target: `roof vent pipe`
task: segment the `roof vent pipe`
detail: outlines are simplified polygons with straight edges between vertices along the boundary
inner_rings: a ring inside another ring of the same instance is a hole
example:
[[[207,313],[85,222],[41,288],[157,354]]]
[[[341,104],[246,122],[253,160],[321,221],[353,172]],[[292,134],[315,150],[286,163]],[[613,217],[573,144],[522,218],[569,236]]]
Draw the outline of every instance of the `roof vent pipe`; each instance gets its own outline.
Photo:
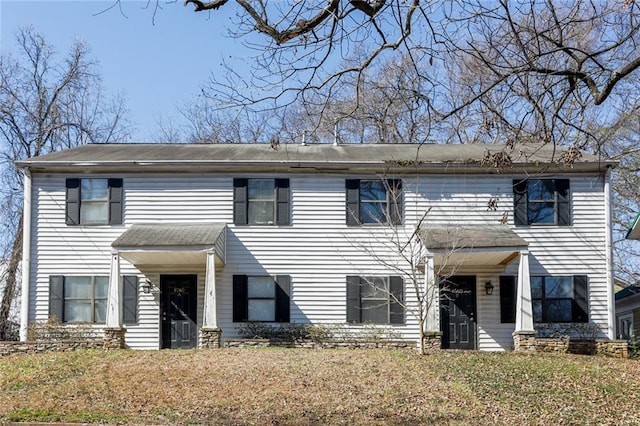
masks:
[[[334,141],[333,145],[336,146],[340,145],[339,144],[338,129],[338,121],[336,121],[334,125]]]
[[[302,137],[301,146],[305,146],[307,145],[306,142],[306,130],[303,130]]]

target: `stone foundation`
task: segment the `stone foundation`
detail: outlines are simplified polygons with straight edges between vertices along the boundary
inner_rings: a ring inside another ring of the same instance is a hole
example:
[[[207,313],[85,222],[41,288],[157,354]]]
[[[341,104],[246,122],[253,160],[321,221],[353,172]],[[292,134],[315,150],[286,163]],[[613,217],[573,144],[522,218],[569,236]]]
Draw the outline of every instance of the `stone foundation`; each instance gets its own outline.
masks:
[[[410,349],[415,350],[417,346],[415,341],[409,340],[343,340],[339,339],[333,340],[331,339],[319,341],[309,340],[296,340],[296,341],[281,339],[233,339],[225,341],[225,346],[229,348],[268,347],[302,348],[315,349]]]
[[[423,347],[425,352],[431,352],[440,350],[442,347],[442,332],[425,332],[423,339]]]
[[[519,331],[519,332],[513,332],[514,348],[515,351],[536,351],[536,344],[535,346],[536,338],[536,331]]]
[[[540,352],[545,352],[566,353],[588,355],[601,355],[610,356],[618,358],[628,358],[628,342],[624,340],[590,339],[554,338],[540,338],[535,341],[536,350]]]
[[[105,328],[104,330],[103,349],[125,349],[125,337],[126,329],[122,328]]]
[[[205,349],[214,349],[221,348],[221,338],[222,330],[219,328],[202,328],[200,331],[200,348]]]
[[[16,342],[14,341],[0,342],[0,356],[5,356],[15,354],[29,354],[49,352],[65,352],[90,349],[101,349],[105,346],[102,340],[70,340],[70,341]]]

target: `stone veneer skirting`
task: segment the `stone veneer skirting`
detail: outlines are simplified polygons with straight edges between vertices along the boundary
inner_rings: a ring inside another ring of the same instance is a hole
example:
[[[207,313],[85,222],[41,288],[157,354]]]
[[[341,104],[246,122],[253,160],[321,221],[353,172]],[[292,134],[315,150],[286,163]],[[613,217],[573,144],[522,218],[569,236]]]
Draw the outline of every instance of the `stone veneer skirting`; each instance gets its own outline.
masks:
[[[87,349],[105,349],[104,341],[101,339],[99,340],[84,340],[62,341],[48,341],[26,342],[4,341],[0,341],[0,356],[5,356],[15,354],[27,354],[49,352],[64,352]]]
[[[583,339],[563,337],[561,338],[539,338],[535,337],[535,333],[529,332],[517,332],[513,334],[515,351],[528,351],[579,354],[588,355],[602,355],[611,356],[619,358],[628,358],[628,342],[624,340],[592,339]]]
[[[543,352],[567,353],[589,355],[601,355],[612,356],[618,358],[628,358],[628,342],[625,340],[589,339],[553,338],[540,338],[535,341],[536,351]]]
[[[298,340],[294,341],[281,339],[230,339],[225,341],[225,347],[232,348],[263,347],[309,348],[310,349],[376,349],[380,348],[389,349],[410,349],[415,350],[417,346],[415,341],[411,340],[326,340],[319,341],[309,340]]]

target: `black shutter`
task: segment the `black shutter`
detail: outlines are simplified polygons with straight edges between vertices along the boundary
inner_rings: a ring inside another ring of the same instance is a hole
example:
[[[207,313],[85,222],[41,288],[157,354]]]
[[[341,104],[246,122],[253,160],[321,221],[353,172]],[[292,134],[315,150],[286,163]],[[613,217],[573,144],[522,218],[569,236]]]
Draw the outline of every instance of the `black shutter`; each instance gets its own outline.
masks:
[[[516,283],[516,276],[500,276],[500,309],[501,323],[515,323],[516,311],[516,298],[517,294]]]
[[[133,324],[137,323],[138,290],[138,277],[134,275],[125,275],[123,278],[123,320],[125,324]]]
[[[286,275],[279,275],[275,277],[276,293],[276,309],[275,318],[276,322],[290,322],[290,276]]]
[[[361,281],[359,276],[347,276],[346,299],[346,321],[350,323],[361,323],[361,311],[360,288]]]
[[[233,275],[233,322],[242,322],[248,320],[248,280],[246,275]]]
[[[66,219],[65,221],[67,225],[80,225],[80,179],[66,179]]]
[[[588,277],[585,275],[576,275],[573,277],[574,291],[574,296],[572,314],[572,321],[574,322],[583,323],[588,322]]]
[[[55,316],[59,322],[64,322],[64,276],[52,275],[49,278],[49,316],[51,317]]]
[[[527,212],[527,181],[523,179],[519,180],[513,180],[514,214],[514,225],[528,225]]]
[[[248,225],[247,210],[248,184],[248,179],[244,178],[237,178],[233,180],[234,192],[234,225]]]
[[[389,301],[390,305],[389,309],[390,315],[389,320],[390,324],[404,324],[404,300],[403,296],[404,290],[403,279],[399,276],[391,276],[389,279],[390,300]]]
[[[359,194],[360,180],[356,179],[346,179],[346,221],[347,225],[357,225],[360,223],[359,216]]]
[[[570,179],[556,179],[554,182],[554,188],[557,194],[557,209],[558,225],[564,225],[566,226],[571,225],[571,210]]]
[[[389,209],[389,213],[391,224],[396,225],[402,225],[403,207],[402,179],[389,179],[388,182],[388,187],[391,192],[389,195],[389,200],[390,204]]]
[[[109,224],[122,224],[123,220],[123,208],[122,210],[123,202],[122,204],[123,196],[123,179],[108,179],[109,195]]]
[[[289,179],[275,179],[276,195],[276,225],[290,225],[290,190]]]

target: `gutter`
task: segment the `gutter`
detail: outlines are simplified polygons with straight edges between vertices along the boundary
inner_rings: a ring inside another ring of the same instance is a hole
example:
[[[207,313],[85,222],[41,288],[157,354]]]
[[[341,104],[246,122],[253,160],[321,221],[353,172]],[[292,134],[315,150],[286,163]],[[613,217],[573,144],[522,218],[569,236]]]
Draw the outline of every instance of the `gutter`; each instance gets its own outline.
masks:
[[[20,341],[24,342],[27,341],[29,314],[30,284],[30,271],[31,261],[30,257],[31,251],[31,213],[32,195],[31,174],[28,168],[24,168],[24,172],[23,189],[24,193],[23,216],[23,242],[22,267],[21,300]]]

